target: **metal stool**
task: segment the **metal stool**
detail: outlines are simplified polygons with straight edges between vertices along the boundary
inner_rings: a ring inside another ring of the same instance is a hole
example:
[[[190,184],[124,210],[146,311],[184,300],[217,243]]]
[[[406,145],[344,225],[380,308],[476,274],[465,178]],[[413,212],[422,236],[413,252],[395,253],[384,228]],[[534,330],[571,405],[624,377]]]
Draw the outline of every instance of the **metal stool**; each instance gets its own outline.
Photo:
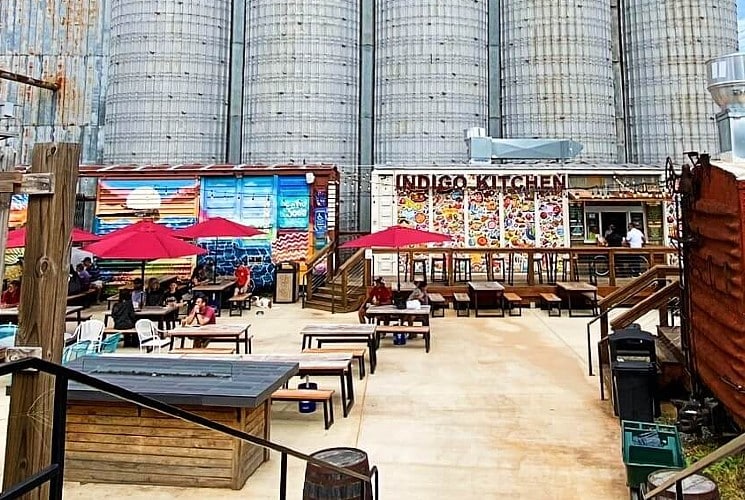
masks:
[[[421,275],[423,281],[427,280],[428,271],[427,273],[428,260],[427,258],[419,257],[413,259],[412,271],[411,280],[415,282],[418,280],[416,278],[418,274]]]
[[[440,257],[432,257],[431,262],[430,277],[430,281],[433,282],[438,281],[447,282],[447,271],[446,258],[444,254]],[[439,278],[437,275],[438,271],[437,268],[437,264],[440,264],[441,266],[439,270]]]
[[[543,284],[543,265],[544,255],[541,253],[537,253],[532,256],[534,264],[534,270],[537,269],[539,281],[539,284]]]
[[[578,256],[576,255],[564,254],[561,256],[562,260],[562,281],[566,281],[569,274],[570,264],[574,270],[574,280],[579,282],[579,277]]]
[[[454,257],[454,281],[459,282],[466,282],[472,280],[471,273],[471,261],[470,257]]]

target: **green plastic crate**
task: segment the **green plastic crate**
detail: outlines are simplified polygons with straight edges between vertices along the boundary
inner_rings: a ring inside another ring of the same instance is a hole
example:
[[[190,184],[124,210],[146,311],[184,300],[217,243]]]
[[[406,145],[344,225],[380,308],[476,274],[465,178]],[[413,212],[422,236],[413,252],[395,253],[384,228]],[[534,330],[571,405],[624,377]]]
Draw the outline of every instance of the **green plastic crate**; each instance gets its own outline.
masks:
[[[676,427],[645,422],[622,421],[622,446],[623,458],[627,473],[627,486],[636,487],[646,482],[647,478],[652,472],[662,469],[679,469],[685,467],[685,460],[682,450],[680,437]]]

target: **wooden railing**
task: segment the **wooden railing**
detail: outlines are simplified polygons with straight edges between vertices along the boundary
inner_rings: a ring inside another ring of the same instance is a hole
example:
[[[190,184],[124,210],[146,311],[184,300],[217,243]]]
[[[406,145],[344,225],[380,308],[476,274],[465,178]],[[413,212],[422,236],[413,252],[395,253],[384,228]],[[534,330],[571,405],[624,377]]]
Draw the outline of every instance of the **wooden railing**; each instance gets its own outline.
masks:
[[[464,260],[470,260],[471,271],[476,280],[503,281],[510,285],[521,285],[534,286],[538,284],[572,280],[587,281],[603,286],[619,286],[619,280],[631,279],[634,274],[642,273],[659,264],[670,264],[677,256],[677,249],[670,247],[647,247],[640,249],[620,247],[601,247],[589,246],[564,248],[495,248],[489,247],[443,248],[419,247],[396,250],[388,248],[373,249],[374,255],[393,254],[400,253],[403,270],[402,281],[415,281],[412,262],[423,257],[431,267],[433,258],[444,259],[448,286],[455,284],[454,275],[456,258],[462,265]]]
[[[303,296],[303,306],[305,301],[313,297],[313,293],[326,284],[329,279],[334,276],[335,266],[335,254],[336,244],[331,242],[313,256],[310,260],[306,262],[306,269],[302,274],[301,282],[303,285],[305,292]]]
[[[369,260],[365,259],[365,249],[359,249],[348,259],[341,265],[330,282],[334,290],[332,306],[332,312],[335,312],[337,304],[345,311],[350,305],[352,300],[357,300],[358,297],[366,292],[366,288],[370,283],[370,268]]]

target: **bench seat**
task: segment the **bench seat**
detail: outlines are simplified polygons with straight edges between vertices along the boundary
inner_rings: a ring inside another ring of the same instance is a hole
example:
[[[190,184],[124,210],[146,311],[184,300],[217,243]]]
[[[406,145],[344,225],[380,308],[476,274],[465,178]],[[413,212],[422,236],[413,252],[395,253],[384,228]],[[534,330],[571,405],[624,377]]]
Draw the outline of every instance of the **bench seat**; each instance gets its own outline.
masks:
[[[331,353],[348,353],[352,355],[354,359],[358,361],[359,369],[359,375],[360,379],[364,379],[365,373],[365,368],[364,359],[367,349],[363,348],[353,348],[349,349],[341,348],[307,348],[302,350],[302,353],[312,353],[316,354]]]
[[[252,293],[246,293],[233,296],[228,299],[229,307],[229,316],[242,316],[243,311],[244,309],[251,310],[251,303]]]
[[[446,300],[441,294],[437,293],[428,293],[429,303],[431,307],[431,317],[445,317],[445,311],[448,307],[448,304]]]
[[[462,316],[466,317],[470,316],[470,296],[466,293],[454,293],[453,296],[454,308],[458,317]],[[465,314],[462,313],[465,311]]]
[[[98,292],[96,289],[92,288],[77,294],[67,296],[67,305],[75,305],[78,303],[86,307],[90,305],[88,300],[85,300],[90,297],[95,298]]]
[[[592,312],[595,316],[599,313],[598,308],[599,310],[598,303],[605,298],[593,292],[584,292],[580,294],[587,302],[591,306]]]
[[[561,316],[561,309],[562,299],[553,293],[539,293],[540,297],[543,304],[546,306],[549,316]],[[552,314],[553,309],[557,311],[557,314]]]
[[[199,355],[228,355],[235,354],[235,348],[175,348],[169,351],[170,354],[176,354]]]
[[[273,393],[271,397],[272,401],[293,402],[306,401],[319,402],[323,404],[324,418],[325,429],[329,429],[334,422],[332,399],[335,390],[329,390],[319,389],[315,390],[309,389],[279,389]]]
[[[509,316],[522,316],[522,297],[515,293],[509,292],[508,293],[504,293],[503,298],[506,308],[509,312]],[[515,310],[517,312],[515,315]]]
[[[425,349],[428,354],[430,352],[431,340],[430,327],[428,326],[389,325],[379,325],[376,329],[377,342],[379,346],[382,334],[399,334],[418,335],[422,335],[425,341]]]

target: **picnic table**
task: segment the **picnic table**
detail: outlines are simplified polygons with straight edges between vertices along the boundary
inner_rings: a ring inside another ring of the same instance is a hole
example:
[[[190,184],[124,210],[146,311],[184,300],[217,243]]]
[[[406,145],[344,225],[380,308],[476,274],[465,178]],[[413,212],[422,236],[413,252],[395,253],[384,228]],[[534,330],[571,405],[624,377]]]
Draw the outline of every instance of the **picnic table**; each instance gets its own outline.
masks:
[[[469,281],[468,284],[469,291],[474,302],[475,317],[504,317],[503,298],[505,288],[502,284],[496,281],[477,282]],[[485,297],[492,297],[493,301],[486,302],[497,307],[493,311],[499,312],[490,314],[479,313],[480,309],[480,304],[483,304]]]
[[[237,282],[233,279],[228,279],[230,280],[219,281],[213,284],[212,283],[204,284],[192,287],[192,294],[198,293],[202,293],[208,296],[211,303],[215,304],[217,306],[216,315],[220,315],[222,304],[222,300],[225,293],[231,289]]]
[[[184,348],[186,338],[193,340],[195,348],[204,348],[209,341],[228,342],[235,342],[236,352],[240,352],[240,343],[244,342],[244,351],[250,354],[252,349],[251,344],[252,335],[248,331],[252,325],[248,324],[210,324],[199,326],[180,326],[168,331],[168,335],[174,339],[174,344],[176,339],[181,338],[180,348]]]
[[[15,307],[0,308],[0,323],[7,323],[18,324],[19,308]],[[66,316],[74,314],[78,323],[82,323],[82,312],[84,308],[83,306],[66,306]]]
[[[155,306],[151,307],[144,307],[139,310],[135,309],[135,317],[138,319],[148,319],[157,323],[158,329],[162,330],[174,327],[177,319],[179,308],[177,305],[173,304],[162,307]],[[104,316],[104,325],[108,324],[108,320],[112,315],[111,311],[107,311]]]
[[[247,480],[270,456],[269,451],[232,437],[203,429],[195,425],[118,399],[86,386],[70,382],[66,426],[66,448],[65,477],[71,481],[106,483],[159,485],[186,487],[216,487],[241,489]],[[164,402],[265,439],[270,439],[271,395],[299,372],[297,362],[254,362],[237,359],[202,359],[192,356],[161,355],[154,363],[153,356],[105,355],[80,358],[71,362],[70,367],[146,396],[154,397]]]
[[[408,320],[420,322],[424,325],[428,327],[431,310],[431,305],[422,305],[419,309],[410,308],[400,309],[393,305],[382,305],[380,306],[371,306],[366,310],[366,314],[374,318],[385,317],[394,318],[403,321],[408,321]]]
[[[315,337],[319,342],[352,343],[365,343],[368,348],[370,359],[370,372],[374,375],[377,363],[377,355],[376,326],[371,324],[353,324],[318,323],[305,326],[299,333],[303,335],[302,342],[302,349],[304,349],[312,347],[312,341]]]
[[[570,317],[593,317],[592,311],[590,314],[577,314],[573,312],[572,298],[578,295],[591,294],[593,298],[593,303],[597,303],[597,287],[585,282],[571,282],[557,282],[556,284],[559,290],[567,299],[569,314]]]

